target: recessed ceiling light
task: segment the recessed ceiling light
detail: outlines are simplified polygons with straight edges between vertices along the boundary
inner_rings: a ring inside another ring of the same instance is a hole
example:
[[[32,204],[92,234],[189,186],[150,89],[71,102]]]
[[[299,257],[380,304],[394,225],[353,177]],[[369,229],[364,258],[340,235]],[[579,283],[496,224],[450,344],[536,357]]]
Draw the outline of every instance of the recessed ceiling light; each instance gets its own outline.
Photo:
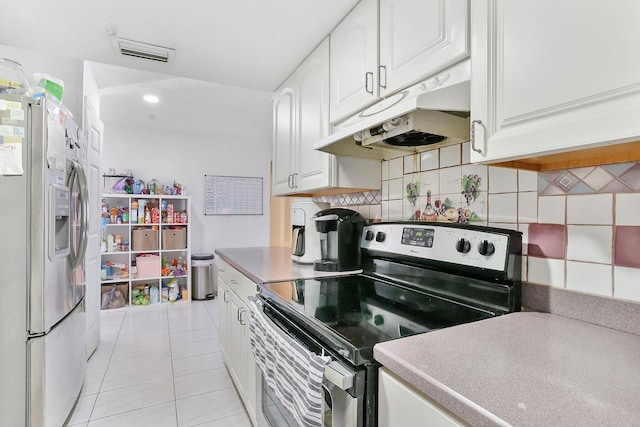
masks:
[[[148,102],[149,103],[157,103],[159,102],[159,98],[157,96],[149,94],[147,94],[143,96],[144,101]]]

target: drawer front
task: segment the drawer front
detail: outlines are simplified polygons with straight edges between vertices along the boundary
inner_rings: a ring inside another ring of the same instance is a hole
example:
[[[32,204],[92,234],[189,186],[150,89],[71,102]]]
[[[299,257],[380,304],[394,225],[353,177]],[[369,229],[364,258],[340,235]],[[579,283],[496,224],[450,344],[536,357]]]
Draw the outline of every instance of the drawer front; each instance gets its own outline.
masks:
[[[218,277],[222,280],[228,285],[230,289],[237,293],[238,287],[244,278],[242,274],[228,263],[218,258],[215,262],[218,267]]]
[[[242,275],[242,280],[236,292],[245,305],[248,304],[247,299],[250,296],[254,296],[258,293],[257,284],[246,277]]]

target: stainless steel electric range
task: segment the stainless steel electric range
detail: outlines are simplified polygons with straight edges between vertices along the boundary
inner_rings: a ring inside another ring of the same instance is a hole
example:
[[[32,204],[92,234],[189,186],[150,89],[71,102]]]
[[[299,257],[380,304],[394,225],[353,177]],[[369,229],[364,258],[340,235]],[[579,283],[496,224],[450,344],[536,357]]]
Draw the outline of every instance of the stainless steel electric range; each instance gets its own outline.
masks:
[[[325,426],[377,426],[377,373],[379,365],[373,358],[373,346],[380,342],[507,314],[520,310],[521,251],[521,232],[509,230],[456,224],[406,222],[372,224],[365,226],[360,240],[362,273],[322,279],[308,279],[262,284],[259,295],[265,315],[284,333],[301,343],[313,353],[331,356],[332,361],[326,366],[323,382],[324,401],[323,418]],[[262,413],[270,426],[297,425],[265,385],[262,394]]]

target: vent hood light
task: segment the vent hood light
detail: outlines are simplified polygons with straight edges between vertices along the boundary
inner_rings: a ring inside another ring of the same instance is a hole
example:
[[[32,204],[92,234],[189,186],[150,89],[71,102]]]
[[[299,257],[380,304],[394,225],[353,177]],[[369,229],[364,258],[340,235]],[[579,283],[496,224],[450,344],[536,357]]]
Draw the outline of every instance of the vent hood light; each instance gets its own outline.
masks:
[[[172,61],[175,55],[175,50],[170,48],[118,37],[112,36],[111,39],[112,47],[116,53],[124,56],[133,57],[150,61],[165,63]]]
[[[333,133],[314,145],[314,149],[338,155],[361,157],[382,160],[402,156],[469,140],[470,80],[470,61],[467,60],[431,78],[397,93],[338,123],[334,123]]]
[[[145,102],[154,104],[159,102],[159,98],[156,96],[151,94],[147,94],[143,96],[143,98]]]

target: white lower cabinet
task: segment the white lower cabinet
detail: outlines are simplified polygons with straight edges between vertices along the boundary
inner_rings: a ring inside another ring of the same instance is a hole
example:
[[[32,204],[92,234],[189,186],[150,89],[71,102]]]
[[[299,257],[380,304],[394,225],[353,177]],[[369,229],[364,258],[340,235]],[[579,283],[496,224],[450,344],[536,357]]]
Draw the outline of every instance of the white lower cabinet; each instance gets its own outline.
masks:
[[[246,410],[254,426],[257,425],[256,412],[257,395],[256,376],[256,366],[249,340],[248,324],[250,315],[247,297],[256,294],[256,284],[248,279],[237,270],[222,260],[216,259],[218,267],[218,294],[220,298],[218,311],[219,339],[220,346],[227,368],[237,390],[243,401]]]
[[[455,427],[468,426],[460,420],[426,396],[416,391],[385,368],[379,369],[378,427],[422,427],[426,426],[443,427]]]
[[[246,329],[239,319],[244,309],[243,303],[235,293],[230,292],[228,298],[228,302],[230,309],[228,313],[229,347],[229,360],[227,364],[229,371],[238,391],[241,396],[245,396],[246,374],[246,345],[245,341]]]
[[[231,309],[228,298],[230,298],[231,292],[229,288],[223,280],[219,277],[218,284],[218,294],[220,298],[218,308],[219,343],[221,352],[223,356],[225,363],[229,364],[229,352],[226,350],[230,348],[228,319],[229,317],[229,312]]]

